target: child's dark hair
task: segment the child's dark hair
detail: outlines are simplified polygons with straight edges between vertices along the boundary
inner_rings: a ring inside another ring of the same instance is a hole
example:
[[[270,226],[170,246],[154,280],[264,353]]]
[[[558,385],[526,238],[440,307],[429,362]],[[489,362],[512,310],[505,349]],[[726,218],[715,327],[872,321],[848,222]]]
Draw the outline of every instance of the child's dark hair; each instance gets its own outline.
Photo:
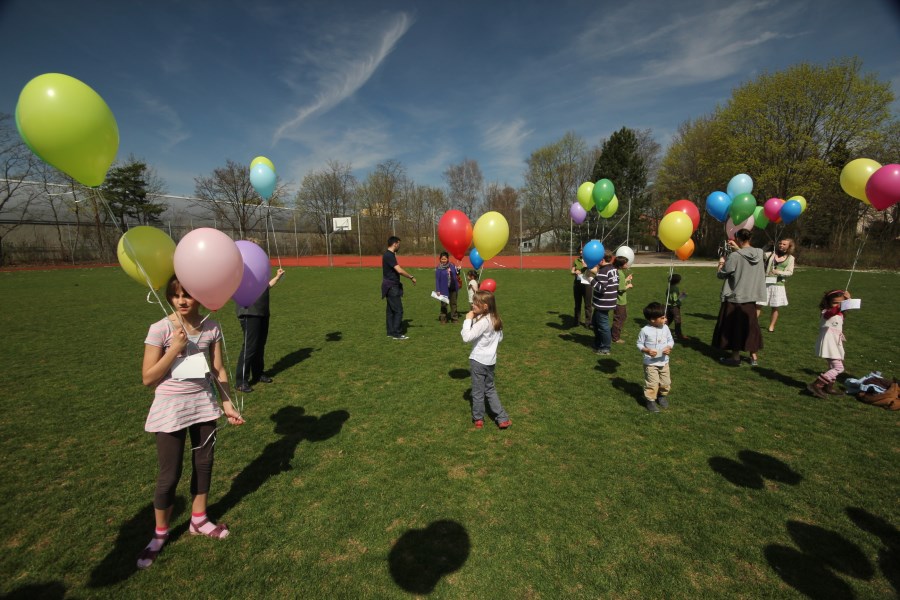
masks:
[[[477,272],[474,270],[470,270],[468,271],[467,272],[467,276],[469,279],[473,279],[477,280],[478,276]]]
[[[496,307],[496,302],[494,294],[487,290],[480,290],[475,292],[473,302],[487,306],[487,312],[493,320],[493,326],[495,331],[502,331],[502,321]]]
[[[172,304],[172,299],[178,291],[178,288],[181,288],[185,295],[190,296],[186,289],[182,286],[177,278],[177,275],[173,274],[168,281],[165,288],[165,296],[170,305]]]
[[[614,264],[617,269],[623,269],[628,262],[628,258],[620,256],[616,256],[614,260]]]
[[[604,253],[604,261],[608,264],[612,264],[615,258],[615,253],[611,250],[606,249]]]
[[[836,299],[844,297],[846,293],[845,290],[832,290],[824,294],[819,306],[822,310],[830,308]]]
[[[449,253],[445,251],[442,251],[439,256],[439,260],[441,258],[447,257],[449,261]]]
[[[681,281],[682,277],[678,274],[672,274],[669,279],[669,284],[672,285],[678,285]]]
[[[652,302],[646,306],[643,310],[643,315],[648,321],[657,319],[661,317],[665,316],[666,312],[664,306],[658,302]]]

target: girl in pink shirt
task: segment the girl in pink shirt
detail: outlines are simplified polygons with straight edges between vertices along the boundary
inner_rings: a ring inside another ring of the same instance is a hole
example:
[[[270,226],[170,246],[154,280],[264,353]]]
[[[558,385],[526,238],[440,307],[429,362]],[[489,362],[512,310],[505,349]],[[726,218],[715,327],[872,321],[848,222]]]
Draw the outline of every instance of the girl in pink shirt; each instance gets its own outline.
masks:
[[[191,492],[193,496],[192,515],[189,529],[191,534],[223,539],[230,533],[225,524],[215,525],[206,518],[207,497],[210,485],[215,439],[216,421],[223,413],[232,425],[241,425],[244,421],[229,399],[231,392],[222,358],[222,337],[218,324],[199,315],[200,303],[190,296],[173,275],[166,286],[166,297],[174,313],[151,325],[146,339],[142,370],[143,384],[155,388],[155,395],[144,429],[155,434],[159,467],[154,503],[156,527],[154,537],[139,555],[137,565],[141,569],[151,566],[168,538],[169,522],[174,504],[176,486],[180,478],[184,447],[189,433],[192,453]],[[220,396],[224,398],[220,409],[213,393],[212,382],[218,385]]]

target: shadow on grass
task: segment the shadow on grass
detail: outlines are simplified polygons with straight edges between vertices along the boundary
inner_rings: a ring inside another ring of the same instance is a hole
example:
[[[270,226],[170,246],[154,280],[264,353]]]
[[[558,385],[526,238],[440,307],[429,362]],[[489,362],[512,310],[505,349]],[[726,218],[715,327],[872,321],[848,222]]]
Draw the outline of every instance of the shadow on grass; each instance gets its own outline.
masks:
[[[66,588],[64,584],[55,580],[54,582],[35,584],[27,584],[17,588],[6,594],[0,595],[3,600],[31,600],[36,598],[52,600],[65,598]]]
[[[97,588],[113,585],[124,581],[138,571],[136,564],[138,554],[151,539],[155,522],[154,510],[152,502],[144,507],[130,519],[121,525],[114,546],[102,561],[96,565],[92,571],[87,585],[91,588]],[[185,499],[177,495],[172,514],[172,522],[185,510]],[[176,537],[176,529],[170,529],[170,537],[168,543],[172,543]],[[178,528],[178,536],[188,528],[184,525]]]
[[[397,585],[408,593],[426,595],[432,593],[442,577],[460,569],[466,561],[470,552],[470,541],[466,529],[457,522],[449,520],[439,520],[430,524],[424,529],[415,529],[407,531],[399,538],[390,551],[388,559],[390,574]]]
[[[711,457],[708,462],[713,471],[719,474],[734,485],[755,489],[762,489],[764,485],[764,479],[795,486],[803,480],[802,476],[782,461],[771,456],[748,450],[743,450],[738,453],[739,462],[725,457]]]
[[[286,355],[281,358],[270,368],[266,371],[271,377],[294,366],[309,358],[316,349],[312,348],[301,348]]]
[[[794,388],[799,392],[805,391],[806,387],[806,383],[784,374],[769,368],[759,366],[753,368],[753,371],[763,377],[783,384],[789,387]]]
[[[249,464],[233,479],[231,487],[224,497],[208,508],[208,514],[221,516],[236,506],[242,499],[258,490],[272,477],[292,469],[291,461],[300,442],[304,440],[315,442],[326,440],[338,434],[350,416],[346,410],[333,411],[318,417],[307,415],[302,407],[288,406],[280,409],[270,417],[275,423],[274,432],[282,437],[266,446],[260,455]]]
[[[593,347],[594,336],[592,335],[577,333],[570,333],[560,334],[559,338],[564,341],[577,343],[584,346],[591,348]]]
[[[606,359],[600,358],[597,365],[595,365],[594,369],[602,373],[609,374],[614,374],[617,370],[621,363],[613,359]]]
[[[645,407],[644,392],[642,385],[625,379],[621,377],[615,377],[610,380],[613,387],[623,392],[634,399],[638,406]]]
[[[706,343],[695,337],[689,337],[676,340],[676,350],[679,345],[688,349],[692,350],[712,359],[718,364],[718,357],[722,356],[723,352],[722,350],[715,348],[710,344]]]
[[[336,342],[342,340],[342,331],[333,331],[335,332],[330,332],[326,334],[326,342]]]
[[[863,509],[849,506],[845,511],[851,520],[859,528],[879,538],[884,547],[878,550],[878,565],[882,573],[894,589],[896,594],[900,597],[900,532],[886,520]]]
[[[852,590],[842,579],[835,575],[835,571],[862,580],[872,580],[874,569],[859,547],[840,535],[820,527],[796,521],[787,521],[787,531],[799,549],[778,545],[769,545],[764,550],[764,555],[769,563],[783,581],[801,593],[813,598],[854,598]]]
[[[561,322],[560,323],[552,322],[548,322],[545,324],[549,327],[560,330],[565,330],[574,328],[579,326],[578,320],[573,316],[566,314],[560,314],[559,318]]]
[[[449,377],[460,380],[465,379],[470,377],[470,369],[464,369],[458,368],[456,369],[451,369],[448,373]]]
[[[714,321],[718,319],[717,315],[708,314],[704,313],[685,313],[684,316],[689,316],[705,320],[709,320]]]

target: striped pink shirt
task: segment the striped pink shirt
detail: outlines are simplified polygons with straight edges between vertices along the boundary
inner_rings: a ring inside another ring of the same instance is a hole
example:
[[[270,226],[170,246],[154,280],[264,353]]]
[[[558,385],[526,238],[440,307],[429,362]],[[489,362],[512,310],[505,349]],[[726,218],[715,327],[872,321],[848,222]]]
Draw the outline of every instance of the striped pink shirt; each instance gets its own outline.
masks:
[[[223,414],[213,394],[209,379],[173,379],[170,370],[155,389],[155,396],[145,423],[145,432],[175,432],[194,424],[215,420]],[[209,348],[222,339],[221,332],[217,323],[208,318],[203,322],[199,336],[192,336],[187,347],[187,354],[204,353],[209,364]],[[150,325],[145,344],[165,349],[169,347],[173,329],[173,325],[168,317]]]

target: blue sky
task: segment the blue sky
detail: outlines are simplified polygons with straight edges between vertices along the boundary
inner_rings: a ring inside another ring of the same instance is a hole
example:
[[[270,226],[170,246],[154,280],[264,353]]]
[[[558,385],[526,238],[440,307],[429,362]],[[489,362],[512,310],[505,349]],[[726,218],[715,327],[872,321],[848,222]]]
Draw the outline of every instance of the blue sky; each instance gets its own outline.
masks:
[[[900,10],[893,0],[770,0],[739,2],[693,0],[567,1],[344,2],[196,1],[0,0],[0,39],[4,39],[0,111],[13,114],[20,90],[32,78],[46,72],[62,72],[86,82],[107,101],[117,118],[121,138],[119,159],[133,154],[151,163],[173,194],[192,195],[194,176],[207,175],[230,159],[247,164],[258,154],[272,159],[281,178],[297,187],[305,174],[333,159],[351,163],[360,180],[380,161],[398,159],[418,184],[443,185],[442,171],[468,157],[478,161],[487,180],[520,186],[529,153],[573,130],[592,145],[622,126],[651,130],[665,148],[680,123],[710,112],[729,98],[732,88],[764,71],[775,71],[804,60],[824,64],[832,58],[855,55],[900,97]]]

